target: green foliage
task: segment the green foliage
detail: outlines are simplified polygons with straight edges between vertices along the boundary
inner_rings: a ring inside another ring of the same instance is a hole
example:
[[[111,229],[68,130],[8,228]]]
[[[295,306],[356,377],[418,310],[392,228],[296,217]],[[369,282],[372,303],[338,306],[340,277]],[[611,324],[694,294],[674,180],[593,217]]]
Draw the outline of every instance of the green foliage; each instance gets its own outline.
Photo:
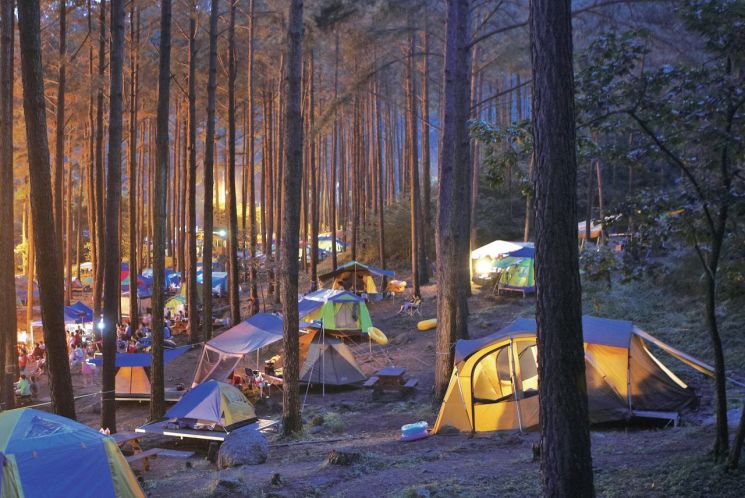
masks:
[[[612,275],[617,267],[617,263],[616,256],[608,246],[593,247],[589,243],[580,254],[580,268],[585,278],[591,281],[605,281],[610,289],[612,283]]]

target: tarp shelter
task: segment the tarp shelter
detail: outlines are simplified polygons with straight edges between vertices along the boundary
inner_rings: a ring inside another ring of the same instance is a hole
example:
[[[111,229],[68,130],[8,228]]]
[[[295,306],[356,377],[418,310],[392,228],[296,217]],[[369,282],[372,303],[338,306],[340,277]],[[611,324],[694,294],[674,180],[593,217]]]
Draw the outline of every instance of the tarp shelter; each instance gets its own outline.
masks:
[[[246,355],[275,342],[282,340],[282,319],[277,315],[265,313],[259,313],[251,317],[232,328],[215,337],[206,343],[196,371],[193,386],[211,379],[226,380]]]
[[[471,260],[477,260],[486,257],[497,259],[498,257],[520,249],[525,245],[522,243],[505,241],[503,240],[496,240],[492,242],[476,249],[471,254]]]
[[[518,319],[504,329],[480,339],[457,341],[455,351],[455,366],[434,429],[435,433],[445,426],[451,426],[459,430],[476,432],[515,429],[529,429],[537,427],[539,414],[536,326],[535,319]],[[589,410],[591,423],[626,420],[632,417],[658,417],[670,412],[676,412],[696,401],[696,395],[687,385],[657,359],[647,347],[652,343],[698,370],[709,373],[712,368],[660,341],[626,321],[583,316],[583,328]]]
[[[302,383],[337,386],[353,384],[366,381],[366,377],[362,372],[351,351],[340,339],[329,336],[320,331],[314,331],[300,337],[300,355],[301,367],[299,379]]]
[[[521,249],[508,253],[495,261],[495,265],[499,272],[498,290],[503,290],[521,292],[525,294],[535,292],[535,248],[531,245],[520,248]]]
[[[79,314],[82,319],[84,323],[93,322],[93,310],[89,307],[80,301],[78,301],[68,306]]]
[[[0,412],[0,461],[3,465],[0,474],[0,494],[3,498],[20,497],[74,496],[79,497],[111,497],[124,498],[145,496],[128,464],[113,439],[89,427],[64,417],[33,409],[27,408]]]
[[[318,248],[325,251],[329,252],[333,252],[333,245],[335,240],[337,252],[343,252],[346,250],[347,244],[341,240],[337,238],[335,239],[330,235],[323,236],[318,236]]]
[[[228,274],[225,272],[212,272],[212,291],[213,295],[222,296],[227,293],[228,278]],[[199,271],[201,272],[197,272],[197,283],[202,285],[203,281],[203,272]]]
[[[301,325],[322,328],[326,331],[337,332],[346,334],[353,333],[367,334],[368,329],[373,325],[365,300],[349,291],[322,289],[306,295],[298,302]]]
[[[352,261],[336,268],[336,270],[323,274],[318,277],[321,282],[324,286],[329,285],[332,290],[348,290],[357,293],[362,293],[373,294],[379,292],[374,281],[374,277],[382,277],[391,278],[395,275],[393,271],[378,268],[355,261]]]
[[[115,383],[115,396],[117,400],[136,400],[149,399],[151,392],[151,385],[149,377],[149,370],[152,362],[150,353],[117,353],[115,361],[116,372]],[[164,351],[164,364],[167,364],[190,349],[190,345]],[[102,358],[98,357],[91,361],[98,366],[102,366]],[[168,400],[178,399],[178,397],[170,396]]]
[[[215,430],[229,432],[257,420],[254,408],[242,392],[234,386],[214,380],[209,380],[192,388],[173,406],[166,412],[165,417],[175,423],[193,429]]]

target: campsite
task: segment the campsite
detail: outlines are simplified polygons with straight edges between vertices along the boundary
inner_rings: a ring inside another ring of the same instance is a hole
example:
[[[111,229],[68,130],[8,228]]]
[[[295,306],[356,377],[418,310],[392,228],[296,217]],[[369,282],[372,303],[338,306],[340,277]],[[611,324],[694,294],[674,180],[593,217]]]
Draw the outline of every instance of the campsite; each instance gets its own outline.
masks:
[[[0,498],[367,497],[412,498],[486,497],[745,497],[745,9],[739,0],[0,0],[0,216],[6,229],[0,236]]]

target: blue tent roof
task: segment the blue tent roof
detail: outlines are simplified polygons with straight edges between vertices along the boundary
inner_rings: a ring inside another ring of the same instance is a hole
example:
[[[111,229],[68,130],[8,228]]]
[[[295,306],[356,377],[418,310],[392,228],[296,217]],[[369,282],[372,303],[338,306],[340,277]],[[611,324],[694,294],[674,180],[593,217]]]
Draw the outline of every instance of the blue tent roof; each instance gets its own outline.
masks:
[[[512,257],[535,258],[535,248],[531,246],[526,246],[514,251],[506,254],[505,256]]]
[[[117,353],[115,366],[118,368],[125,367],[151,367],[151,353]],[[164,351],[164,364],[166,364],[178,357],[190,349],[191,345],[177,348]],[[102,358],[99,357],[91,361],[100,367],[102,364]]]
[[[104,444],[107,437],[82,424],[57,415],[32,409],[25,409],[18,416],[3,450],[5,454],[14,456],[22,487],[24,496],[30,497],[53,496],[79,496],[83,493],[87,496],[113,497],[117,494],[111,477],[112,473]],[[11,417],[16,415],[13,410],[4,413]]]
[[[616,347],[628,348],[633,330],[632,322],[624,320],[618,320],[596,317],[584,314],[582,318],[583,338],[585,343],[606,345]],[[518,318],[507,326],[494,333],[478,339],[457,341],[455,351],[455,362],[458,363],[468,358],[471,354],[492,343],[518,333],[536,333],[537,328],[535,319]]]
[[[89,307],[80,301],[78,301],[68,306],[77,312],[83,320],[83,322],[93,322],[93,310]]]

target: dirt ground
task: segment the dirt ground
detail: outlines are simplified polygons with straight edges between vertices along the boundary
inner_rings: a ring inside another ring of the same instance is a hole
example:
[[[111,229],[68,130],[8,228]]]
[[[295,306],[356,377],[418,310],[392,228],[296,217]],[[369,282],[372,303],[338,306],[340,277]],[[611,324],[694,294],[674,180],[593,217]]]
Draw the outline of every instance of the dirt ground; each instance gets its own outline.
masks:
[[[135,463],[133,467],[147,495],[161,497],[258,496],[293,497],[298,496],[400,497],[458,496],[538,496],[540,492],[539,463],[533,460],[532,444],[537,440],[537,433],[502,433],[478,435],[448,434],[408,443],[399,442],[400,426],[422,420],[433,424],[438,410],[430,403],[433,385],[434,331],[417,332],[415,319],[396,315],[401,299],[373,303],[369,306],[373,321],[391,340],[387,346],[356,344],[351,347],[364,373],[370,375],[383,366],[401,366],[420,381],[415,394],[407,399],[387,398],[374,402],[368,389],[350,389],[301,392],[304,402],[305,434],[293,440],[280,440],[276,434],[269,434],[270,450],[268,461],[262,465],[219,471],[207,458],[207,442],[181,442],[163,437],[144,437],[143,446],[185,449],[196,452],[189,460],[162,458],[155,460],[148,472]],[[675,429],[635,425],[593,429],[592,438],[596,488],[599,496],[745,496],[745,476],[725,474],[706,457],[713,438],[711,398],[711,384],[694,373],[683,377],[703,396],[699,409],[683,414],[683,424]],[[532,313],[534,302],[531,298],[494,298],[484,294],[471,297],[469,331],[474,338],[496,331],[518,315]],[[166,366],[167,386],[190,383],[202,348],[194,349]],[[147,420],[148,403],[120,402],[117,411],[118,431],[131,430]],[[98,396],[80,398],[77,407],[79,420],[96,428],[99,420]],[[269,401],[257,404],[257,412],[261,417],[280,418],[281,393],[275,392]],[[359,461],[347,466],[331,465],[326,460],[331,450],[359,453]],[[435,317],[435,284],[423,288],[422,317]],[[80,373],[73,374],[76,394],[99,392],[99,379],[85,386]],[[269,357],[274,351],[264,351],[262,357]]]

